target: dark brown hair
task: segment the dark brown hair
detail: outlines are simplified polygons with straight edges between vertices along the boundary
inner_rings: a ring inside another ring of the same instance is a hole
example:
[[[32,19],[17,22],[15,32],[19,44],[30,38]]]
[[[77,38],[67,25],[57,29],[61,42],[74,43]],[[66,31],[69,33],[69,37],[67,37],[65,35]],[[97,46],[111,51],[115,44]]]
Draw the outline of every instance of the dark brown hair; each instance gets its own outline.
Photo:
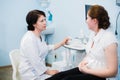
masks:
[[[46,17],[45,13],[43,11],[37,10],[33,10],[31,11],[27,14],[26,19],[27,25],[28,23],[27,29],[33,31],[34,29],[33,23],[34,24],[35,24],[40,16],[43,15],[45,17]]]
[[[105,8],[99,5],[92,5],[89,9],[88,11],[88,15],[93,19],[95,19],[95,17],[98,21],[98,28],[100,29],[101,28],[106,29],[110,26],[109,17],[107,11],[104,9]]]

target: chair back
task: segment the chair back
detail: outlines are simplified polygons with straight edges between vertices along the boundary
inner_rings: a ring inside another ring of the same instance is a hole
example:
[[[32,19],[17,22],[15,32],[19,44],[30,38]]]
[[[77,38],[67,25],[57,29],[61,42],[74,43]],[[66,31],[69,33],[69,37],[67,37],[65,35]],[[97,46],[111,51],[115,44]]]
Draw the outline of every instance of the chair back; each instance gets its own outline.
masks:
[[[19,49],[15,49],[13,50],[9,53],[11,64],[12,64],[13,72],[12,76],[13,80],[20,80],[20,76],[18,70],[19,63],[20,59],[20,50]]]

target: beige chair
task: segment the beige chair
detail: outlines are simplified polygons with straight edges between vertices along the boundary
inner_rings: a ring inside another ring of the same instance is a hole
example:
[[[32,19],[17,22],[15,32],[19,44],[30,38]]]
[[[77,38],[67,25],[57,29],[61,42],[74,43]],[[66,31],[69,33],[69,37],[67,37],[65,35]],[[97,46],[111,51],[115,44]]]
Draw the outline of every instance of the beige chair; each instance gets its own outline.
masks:
[[[12,66],[13,70],[13,72],[12,76],[13,80],[20,80],[20,76],[18,70],[19,63],[20,57],[20,50],[19,49],[15,49],[13,50],[12,50],[9,54]]]

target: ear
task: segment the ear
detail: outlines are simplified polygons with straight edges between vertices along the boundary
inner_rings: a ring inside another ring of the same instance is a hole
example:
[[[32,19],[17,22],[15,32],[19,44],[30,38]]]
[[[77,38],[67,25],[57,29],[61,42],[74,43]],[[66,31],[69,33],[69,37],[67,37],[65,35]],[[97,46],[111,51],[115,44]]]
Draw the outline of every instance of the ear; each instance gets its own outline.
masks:
[[[36,25],[37,24],[33,24],[34,28]]]
[[[95,18],[93,19],[94,23],[98,23],[98,20]]]

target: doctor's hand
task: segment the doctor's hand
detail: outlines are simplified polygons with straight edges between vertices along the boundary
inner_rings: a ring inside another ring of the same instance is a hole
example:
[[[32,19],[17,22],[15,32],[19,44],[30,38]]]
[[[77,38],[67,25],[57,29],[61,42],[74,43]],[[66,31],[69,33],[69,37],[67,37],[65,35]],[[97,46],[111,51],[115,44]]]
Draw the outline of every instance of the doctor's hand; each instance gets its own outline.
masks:
[[[45,73],[49,75],[53,75],[59,72],[58,70],[47,70]]]
[[[69,37],[67,37],[62,40],[64,41],[61,41],[61,44],[62,46],[68,43],[68,41],[72,38]]]

